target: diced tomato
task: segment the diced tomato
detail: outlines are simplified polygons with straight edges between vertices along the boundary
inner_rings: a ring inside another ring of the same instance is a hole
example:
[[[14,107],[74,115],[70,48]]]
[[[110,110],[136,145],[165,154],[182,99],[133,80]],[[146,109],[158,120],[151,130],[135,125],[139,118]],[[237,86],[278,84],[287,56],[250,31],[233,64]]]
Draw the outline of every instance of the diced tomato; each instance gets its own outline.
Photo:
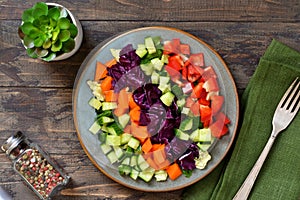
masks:
[[[166,41],[164,44],[163,50],[164,49],[163,53],[166,54],[170,54],[174,52],[173,50],[173,46],[171,41]]]
[[[178,55],[173,55],[175,56],[171,56],[169,57],[167,66],[168,66],[178,71],[182,69],[183,64],[184,64],[180,56]]]
[[[222,111],[220,112],[216,115],[215,116],[214,118],[217,120],[221,120],[225,122],[223,123],[226,124],[226,125],[232,122],[230,120]]]
[[[203,86],[207,92],[214,92],[212,91],[216,92],[219,91],[219,88],[217,80],[214,78],[212,77],[207,80],[205,82]]]
[[[191,64],[195,66],[202,67],[204,67],[204,57],[203,53],[198,53],[196,54],[192,54],[189,59]]]
[[[210,129],[213,136],[217,138],[220,138],[228,132],[228,127],[225,125],[223,120],[221,119],[219,119],[217,120],[209,126]]]
[[[209,106],[201,105],[200,106],[200,118],[201,122],[210,121],[212,116],[212,112],[210,107]]]
[[[179,38],[174,38],[172,39],[173,53],[177,54],[180,53],[180,43],[181,43]]]
[[[184,54],[185,55],[190,55],[190,46],[187,44],[180,44],[180,53]]]
[[[167,65],[166,64],[165,69],[168,73],[170,76],[171,80],[175,82],[181,78],[181,73],[175,69]]]
[[[212,101],[206,100],[206,96],[204,96],[200,98],[199,99],[198,101],[201,105],[210,106],[211,102]]]
[[[202,76],[202,77],[205,81],[209,79],[210,78],[215,78],[216,80],[217,76],[212,66],[209,66],[205,68],[203,73]]]
[[[211,97],[211,102],[212,114],[214,115],[218,113],[221,109],[224,102],[224,98],[223,96],[215,95]]]
[[[192,97],[187,97],[186,100],[186,107],[190,108],[195,102]]]
[[[191,106],[190,109],[194,116],[199,116],[200,115],[200,111],[199,107],[200,109],[200,104],[198,102],[194,102]]]
[[[199,67],[194,66],[192,65],[188,65],[187,68],[187,78],[189,82],[194,82],[198,80],[198,78],[199,80],[201,76],[203,72],[203,71],[204,70]]]

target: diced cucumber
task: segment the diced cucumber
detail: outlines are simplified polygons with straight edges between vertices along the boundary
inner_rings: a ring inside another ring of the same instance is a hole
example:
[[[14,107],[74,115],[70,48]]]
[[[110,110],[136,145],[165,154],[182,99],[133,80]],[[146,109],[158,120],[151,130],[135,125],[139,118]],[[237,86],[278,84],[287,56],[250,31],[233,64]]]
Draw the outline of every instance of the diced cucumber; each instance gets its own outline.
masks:
[[[148,168],[143,170],[143,171],[140,172],[138,176],[143,180],[146,182],[149,182],[152,178],[155,172],[155,170],[153,168],[149,167]]]
[[[160,76],[159,79],[159,84],[162,85],[167,85],[169,83],[170,79],[170,77],[166,76]]]
[[[156,72],[154,71],[151,76],[151,82],[154,84],[159,84],[159,79],[160,75]]]
[[[185,105],[186,101],[183,97],[182,99],[178,99],[177,102],[176,102],[178,107],[181,108]]]
[[[101,125],[109,123],[114,122],[114,119],[109,117],[103,116],[99,117],[98,120],[99,124],[103,124]]]
[[[146,49],[147,49],[149,54],[152,54],[156,52],[156,48],[154,44],[153,39],[150,37],[146,37],[144,41],[145,41],[145,43]]]
[[[105,143],[107,135],[109,134],[106,132],[101,131],[98,135],[98,138],[101,143]]]
[[[106,128],[109,133],[115,135],[120,135],[124,132],[123,131],[119,126],[117,123],[113,123],[108,126]]]
[[[190,113],[190,109],[186,107],[183,107],[181,113],[182,114],[189,115]]]
[[[189,141],[190,136],[186,133],[179,129],[175,129],[175,134],[179,139],[187,141],[188,139]]]
[[[138,177],[140,172],[136,170],[133,168],[131,170],[130,177],[134,180],[136,180]]]
[[[103,96],[102,91],[100,85],[97,81],[88,80],[87,83],[89,87],[92,91],[93,94],[98,100],[103,101],[104,101],[104,94]]]
[[[101,127],[98,122],[99,121],[95,121],[89,129],[90,132],[94,134],[96,134],[100,131]]]
[[[102,105],[102,109],[103,111],[108,110],[112,110],[116,108],[117,108],[117,103],[115,102],[103,102]]]
[[[132,157],[131,155],[130,162],[130,166],[133,166],[131,167],[136,166],[138,165],[138,156],[137,155],[133,155]]]
[[[127,158],[124,158],[122,162],[121,163],[121,164],[126,165],[128,165],[129,167],[130,163],[130,157],[125,157]]]
[[[181,99],[183,96],[183,92],[181,87],[180,87],[176,84],[174,84],[171,88],[172,93],[179,99]]]
[[[198,142],[199,140],[199,129],[197,129],[193,131],[190,135],[190,139],[194,142]]]
[[[171,91],[171,85],[169,84],[159,84],[158,89],[160,89],[163,94],[164,94]]]
[[[107,145],[116,146],[120,146],[121,144],[121,136],[115,135],[107,135],[106,139],[106,143]]]
[[[112,151],[107,154],[107,158],[108,158],[111,164],[112,164],[118,161],[118,159],[115,152],[113,151]]]
[[[119,161],[123,159],[125,155],[124,151],[122,150],[123,149],[118,146],[113,146],[113,148],[117,157]]]
[[[132,135],[128,133],[125,133],[121,134],[121,145],[126,144],[129,142],[132,136]]]
[[[129,175],[130,174],[132,169],[131,168],[130,166],[121,164],[121,165],[118,166],[120,176],[121,175]]]
[[[137,139],[133,137],[131,137],[128,143],[128,146],[134,149],[137,149],[140,144],[140,141]]]
[[[175,95],[173,93],[169,92],[168,92],[164,94],[160,97],[161,100],[166,106],[170,106],[171,105],[173,100],[174,100]]]
[[[164,66],[164,63],[158,58],[153,58],[151,61],[151,63],[156,70],[161,71],[163,66]]]
[[[188,118],[184,120],[180,123],[180,125],[179,129],[183,131],[187,131],[192,129],[193,125],[193,118]]]
[[[142,171],[143,171],[149,167],[149,165],[145,160],[141,154],[138,156],[138,168]]]
[[[102,104],[99,100],[94,97],[93,97],[88,101],[90,102],[88,102],[90,106],[97,110],[99,110]]]
[[[161,58],[161,61],[166,64],[168,64],[168,62],[169,56],[167,54],[163,54]]]
[[[143,44],[138,44],[138,46],[135,52],[140,58],[144,57],[147,53],[148,52],[145,45]]]
[[[144,64],[140,64],[141,69],[143,70],[145,74],[149,76],[153,73],[154,69],[154,67],[152,63],[148,63]]]
[[[199,142],[204,142],[204,143],[206,142],[211,143],[212,138],[211,134],[211,130],[208,128],[202,128],[204,129],[199,129]]]
[[[104,154],[108,154],[111,150],[112,152],[112,147],[111,146],[104,143],[100,145],[100,147]]]
[[[206,151],[210,148],[211,144],[203,143],[198,142],[197,145],[200,149],[202,151]]]
[[[159,182],[160,181],[166,181],[168,176],[167,172],[165,171],[167,170],[157,170],[159,171],[155,171],[154,177],[157,179],[155,180]]]
[[[125,128],[128,123],[130,119],[130,118],[129,114],[126,113],[118,117],[118,121],[122,128]]]
[[[119,61],[120,53],[121,49],[110,49],[110,51],[112,55],[116,60],[117,61]]]

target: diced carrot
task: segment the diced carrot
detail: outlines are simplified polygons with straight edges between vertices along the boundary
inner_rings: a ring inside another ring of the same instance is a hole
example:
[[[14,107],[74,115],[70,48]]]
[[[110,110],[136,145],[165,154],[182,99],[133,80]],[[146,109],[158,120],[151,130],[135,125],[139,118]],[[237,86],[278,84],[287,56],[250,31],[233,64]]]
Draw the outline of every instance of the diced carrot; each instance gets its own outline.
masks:
[[[118,107],[122,108],[123,109],[128,109],[129,107],[128,103],[129,105],[128,95],[126,89],[125,88],[123,89],[119,92],[118,99]]]
[[[138,106],[134,100],[132,94],[133,93],[130,93],[128,94],[129,98],[129,105],[130,109],[132,109]]]
[[[165,159],[164,162],[163,162],[158,165],[159,169],[166,169],[170,164],[169,160],[167,159]]]
[[[131,125],[126,125],[126,126],[123,131],[126,133],[131,133]]]
[[[152,144],[152,148],[151,151],[155,151],[159,149],[160,149],[162,144]]]
[[[112,84],[113,78],[110,76],[106,76],[105,80],[104,78],[100,85],[101,88],[103,92],[106,91],[111,90],[112,88]]]
[[[160,164],[164,162],[166,158],[165,150],[163,149],[159,149],[155,151],[153,151],[153,158],[155,163]]]
[[[107,69],[106,65],[105,65],[102,63],[98,61],[96,62],[96,66],[94,78],[95,81],[99,81],[101,79],[105,78],[107,74],[107,70],[106,67]]]
[[[118,62],[114,59],[111,60],[105,63],[106,66],[110,68],[111,67]]]
[[[136,106],[136,107],[130,110],[129,114],[132,121],[137,122],[139,121],[140,117],[140,107]]]
[[[141,141],[141,143],[144,143],[145,141],[150,135],[147,130],[147,126],[140,126],[134,122],[132,122],[131,125],[131,134],[135,137]]]
[[[177,179],[181,174],[182,176],[182,171],[178,164],[176,163],[174,163],[168,167],[167,168],[166,170],[168,174],[170,179],[173,180]]]
[[[120,116],[126,113],[127,113],[128,109],[120,107],[117,107],[113,112],[115,116],[119,117]]]
[[[145,142],[144,142],[142,146],[142,150],[144,153],[148,153],[152,148],[152,146],[151,139],[149,138],[147,138]]]
[[[105,97],[105,101],[109,102],[113,102],[117,101],[118,97],[118,94],[113,92],[115,91],[113,90],[106,90],[108,91],[104,91],[103,93]]]
[[[151,156],[148,156],[146,160],[149,165],[156,170],[159,170],[159,167],[152,158]]]

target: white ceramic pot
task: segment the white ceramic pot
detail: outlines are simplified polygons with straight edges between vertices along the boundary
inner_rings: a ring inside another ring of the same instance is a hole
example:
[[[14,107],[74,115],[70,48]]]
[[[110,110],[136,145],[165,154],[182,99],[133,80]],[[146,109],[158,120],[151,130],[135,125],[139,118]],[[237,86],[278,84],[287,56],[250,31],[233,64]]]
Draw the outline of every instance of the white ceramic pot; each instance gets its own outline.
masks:
[[[77,35],[74,39],[75,41],[75,45],[74,49],[70,52],[61,54],[49,61],[57,61],[66,59],[70,57],[76,53],[80,47],[82,43],[83,37],[83,30],[80,22],[77,17],[76,17],[65,7],[59,4],[55,3],[45,3],[49,6],[57,7],[60,9],[65,9],[68,14],[68,17],[70,17],[72,23],[76,26],[78,30],[78,34]],[[27,48],[24,44],[22,39],[23,46],[26,48]]]

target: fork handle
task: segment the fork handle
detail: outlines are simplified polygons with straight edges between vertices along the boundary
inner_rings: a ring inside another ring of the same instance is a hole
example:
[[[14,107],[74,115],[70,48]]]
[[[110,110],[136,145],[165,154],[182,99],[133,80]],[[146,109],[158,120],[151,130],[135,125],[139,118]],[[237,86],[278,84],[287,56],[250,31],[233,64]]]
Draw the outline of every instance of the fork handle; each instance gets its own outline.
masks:
[[[273,135],[268,139],[268,141],[264,148],[255,164],[250,172],[242,185],[239,190],[234,197],[233,200],[246,200],[249,195],[252,188],[256,179],[263,164],[274,142],[275,138]]]

